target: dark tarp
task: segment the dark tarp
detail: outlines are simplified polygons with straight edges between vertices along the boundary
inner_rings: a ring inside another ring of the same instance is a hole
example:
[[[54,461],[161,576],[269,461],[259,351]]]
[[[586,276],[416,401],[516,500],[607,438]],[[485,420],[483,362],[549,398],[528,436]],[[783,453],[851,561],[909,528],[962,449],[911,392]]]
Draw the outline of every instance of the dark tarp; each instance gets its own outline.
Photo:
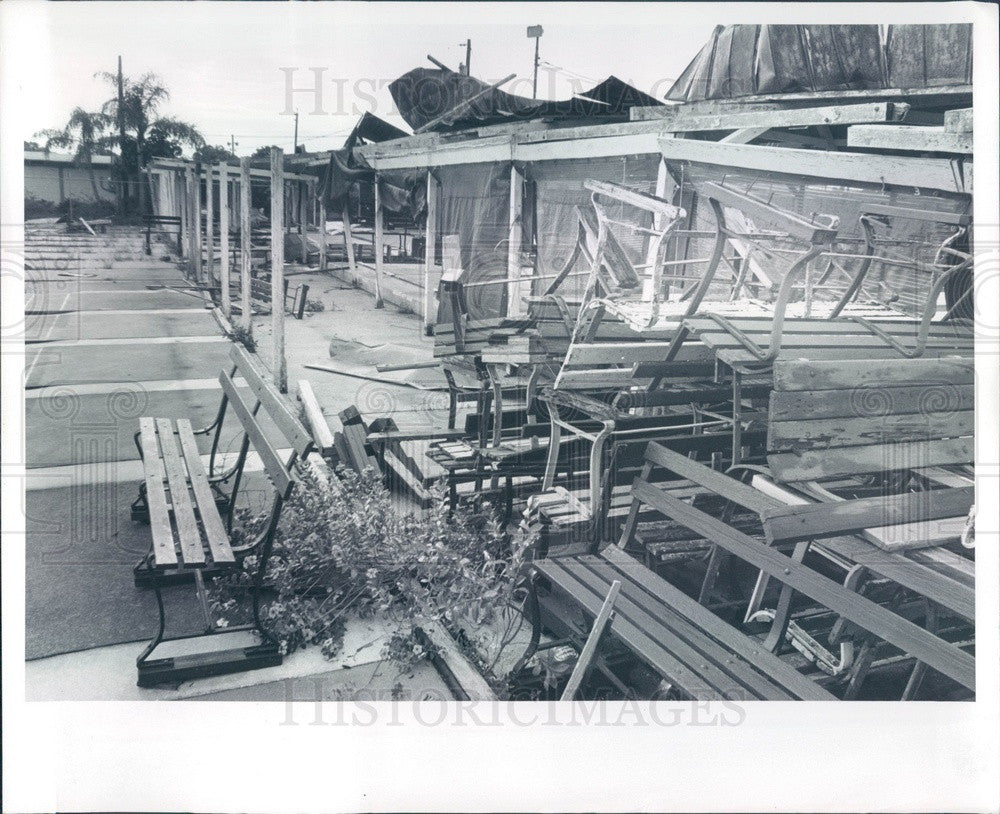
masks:
[[[369,113],[365,113],[355,126],[342,149],[332,152],[329,163],[322,177],[317,194],[324,200],[329,212],[339,212],[347,200],[353,200],[355,207],[368,196],[358,196],[357,187],[359,183],[374,183],[374,170],[353,148],[361,144],[385,141],[407,136],[405,132]],[[385,172],[379,174],[379,190],[384,210],[391,213],[400,213],[415,221],[422,216],[426,207],[426,181],[424,171],[407,171]]]
[[[451,118],[442,121],[434,130],[443,130],[508,122],[515,119],[550,118],[602,118],[608,120],[625,120],[631,107],[661,105],[659,101],[613,76],[570,99],[556,101],[534,100],[508,93],[500,89],[489,90],[490,85],[475,78],[447,70],[417,68],[394,80],[388,87],[394,101],[404,119],[415,131],[483,92],[489,91]]]
[[[692,102],[713,99],[731,99],[764,94],[893,88],[918,88],[971,83],[971,24],[888,26],[884,43],[878,25],[737,25],[716,27],[710,39],[665,96],[671,101]]]
[[[436,169],[434,174],[439,184],[437,234],[441,236],[458,235],[461,251],[462,281],[467,287],[465,292],[470,316],[474,319],[495,317],[504,314],[507,285],[470,285],[489,280],[507,281],[507,250],[510,195],[510,163],[481,163],[447,166]],[[439,316],[439,320],[448,320],[446,306]]]

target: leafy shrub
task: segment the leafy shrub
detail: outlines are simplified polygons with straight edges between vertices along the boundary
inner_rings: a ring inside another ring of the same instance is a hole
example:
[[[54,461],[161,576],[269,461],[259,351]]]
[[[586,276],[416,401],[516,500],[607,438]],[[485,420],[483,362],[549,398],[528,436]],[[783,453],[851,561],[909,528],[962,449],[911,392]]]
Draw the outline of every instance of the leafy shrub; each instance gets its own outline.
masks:
[[[392,632],[382,655],[405,668],[433,655],[432,648],[419,626],[434,621],[450,631],[477,662],[487,678],[500,687],[502,680],[491,673],[506,648],[511,645],[523,621],[517,607],[526,555],[533,541],[522,534],[510,540],[496,520],[463,506],[449,512],[444,485],[435,488],[432,507],[424,514],[402,513],[394,509],[391,496],[374,469],[360,475],[345,469],[327,480],[307,469],[283,512],[264,582],[276,595],[263,614],[265,626],[278,639],[284,652],[317,644],[328,658],[341,649],[346,615],[377,616],[389,622]],[[217,607],[230,618],[257,570],[257,557],[247,557],[240,576],[217,583]],[[244,518],[246,535],[260,531],[267,518]]]
[[[252,329],[248,329],[242,325],[234,325],[230,335],[233,341],[240,343],[246,348],[248,352],[253,353],[256,351],[256,343],[252,333]]]
[[[305,312],[321,312],[325,310],[324,303],[318,299],[307,299],[304,308]]]

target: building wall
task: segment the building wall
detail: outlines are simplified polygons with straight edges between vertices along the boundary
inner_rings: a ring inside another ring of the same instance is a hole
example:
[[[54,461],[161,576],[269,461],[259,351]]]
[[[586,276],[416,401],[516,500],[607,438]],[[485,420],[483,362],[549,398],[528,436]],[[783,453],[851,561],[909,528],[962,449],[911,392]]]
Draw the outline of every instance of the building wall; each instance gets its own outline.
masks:
[[[95,201],[88,168],[67,164],[60,164],[45,162],[25,162],[25,198],[33,198],[58,204],[67,199],[73,199],[79,201]],[[102,187],[109,185],[111,178],[110,166],[95,166],[94,170],[100,200],[113,200],[113,194]]]

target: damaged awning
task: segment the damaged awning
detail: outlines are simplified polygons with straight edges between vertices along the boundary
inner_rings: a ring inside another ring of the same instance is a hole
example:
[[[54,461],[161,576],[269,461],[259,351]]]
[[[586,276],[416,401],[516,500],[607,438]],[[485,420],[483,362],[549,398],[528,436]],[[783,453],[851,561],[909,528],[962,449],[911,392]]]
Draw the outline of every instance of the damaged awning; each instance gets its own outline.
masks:
[[[478,79],[448,70],[417,68],[396,79],[387,87],[403,119],[415,130],[444,116],[445,120],[438,123],[432,129],[445,130],[507,122],[515,119],[558,118],[572,119],[591,118],[614,121],[627,119],[629,108],[660,105],[659,101],[612,75],[592,88],[565,100],[535,100],[505,92]],[[456,118],[450,119],[445,114],[463,104]]]

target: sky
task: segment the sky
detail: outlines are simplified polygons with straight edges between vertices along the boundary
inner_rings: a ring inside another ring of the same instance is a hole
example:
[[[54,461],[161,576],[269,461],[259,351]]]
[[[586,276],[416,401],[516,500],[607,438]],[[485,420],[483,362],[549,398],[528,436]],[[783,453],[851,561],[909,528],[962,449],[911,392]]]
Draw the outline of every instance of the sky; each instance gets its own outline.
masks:
[[[518,78],[504,88],[530,97],[535,42],[526,36],[526,25],[541,24],[544,30],[540,43],[539,97],[564,98],[613,74],[660,98],[708,38],[716,21],[675,13],[668,6],[582,5],[325,3],[212,2],[98,3],[25,3],[23,25],[31,44],[23,42],[16,63],[24,102],[22,120],[25,140],[42,129],[62,126],[74,106],[96,109],[114,90],[93,76],[100,70],[114,71],[119,53],[127,76],[155,72],[172,93],[162,113],[197,125],[210,144],[226,144],[235,137],[237,154],[248,154],[261,145],[277,144],[290,152],[294,137],[294,117],[287,112],[299,108],[299,139],[311,152],[339,147],[361,113],[368,110],[406,128],[393,106],[386,84],[414,67],[431,67],[427,53],[455,69],[465,57],[464,40],[472,38],[472,74],[492,83],[515,71]],[[317,74],[322,78],[319,105],[314,92],[292,93],[290,106],[285,95],[289,75],[294,88],[314,88]]]

